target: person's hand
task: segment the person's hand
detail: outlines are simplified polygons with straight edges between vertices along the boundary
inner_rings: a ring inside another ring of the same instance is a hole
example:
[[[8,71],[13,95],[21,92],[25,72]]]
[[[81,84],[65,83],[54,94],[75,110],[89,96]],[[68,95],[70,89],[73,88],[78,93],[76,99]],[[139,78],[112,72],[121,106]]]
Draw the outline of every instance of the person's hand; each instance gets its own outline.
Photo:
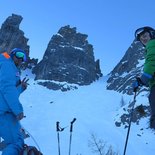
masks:
[[[29,83],[27,83],[29,79],[25,77],[21,82],[21,85],[24,90],[27,88],[28,84]]]
[[[133,92],[136,92],[138,90],[139,86],[139,84],[137,80],[135,81],[134,81],[132,85],[133,89]]]
[[[132,85],[134,93],[135,92],[138,90],[139,86],[142,86],[143,85],[141,79],[138,77],[136,77],[136,81],[134,81]]]
[[[19,113],[16,117],[16,119],[20,121],[22,119],[25,117],[23,112]]]
[[[142,77],[136,77],[136,81],[134,81],[132,85],[134,93],[135,92],[136,92],[139,87],[140,86],[144,86],[142,85],[149,86],[149,82],[152,78],[153,80],[153,76],[150,74],[144,72],[141,76]]]

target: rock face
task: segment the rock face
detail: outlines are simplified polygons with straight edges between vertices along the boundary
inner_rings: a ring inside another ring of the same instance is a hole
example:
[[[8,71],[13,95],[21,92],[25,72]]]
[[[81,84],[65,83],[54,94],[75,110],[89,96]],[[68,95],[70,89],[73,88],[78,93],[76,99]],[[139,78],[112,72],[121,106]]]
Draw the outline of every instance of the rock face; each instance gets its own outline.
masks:
[[[128,127],[130,122],[131,114],[132,113],[132,122],[138,124],[139,124],[140,119],[144,118],[145,117],[149,117],[150,115],[150,113],[151,111],[149,106],[142,105],[142,104],[134,108],[132,112],[132,110],[133,102],[128,105],[127,109],[125,108],[123,108],[124,114],[120,115],[119,114],[116,116],[120,118],[116,120],[115,123],[115,124],[117,127],[124,126],[124,128]]]
[[[8,51],[8,52],[14,48],[20,48],[26,51],[29,56],[29,46],[27,45],[28,39],[24,36],[24,32],[23,31],[19,29],[19,26],[23,18],[19,15],[12,14],[12,16],[9,16],[4,22],[1,27],[0,32],[0,52]]]
[[[92,45],[88,43],[87,38],[88,36],[84,34],[78,33],[76,32],[76,28],[70,28],[70,26],[65,26],[60,29],[57,34],[52,37],[49,43],[42,60],[36,66],[33,71],[36,75],[36,79],[53,80],[62,82],[65,81],[65,82],[77,84],[82,85],[87,85],[91,83],[97,79],[102,76],[101,70],[100,69],[99,60],[95,61],[93,50],[93,46]]]
[[[23,31],[19,29],[20,24],[23,18],[19,15],[12,14],[12,16],[9,16],[4,22],[1,27],[0,32],[0,53],[7,51],[8,53],[14,48],[20,48],[24,50],[27,54],[28,60],[22,67],[23,69],[27,68],[31,68],[36,65],[38,60],[33,58],[34,59],[30,59],[29,54],[29,45],[27,44],[28,40],[24,35],[24,33]]]
[[[126,52],[122,59],[120,61],[112,71],[109,76],[108,82],[107,89],[112,90],[113,90],[131,95],[133,93],[132,84],[135,79],[135,77],[140,75],[142,71],[143,68],[145,51],[143,46],[138,42],[137,41],[133,41],[133,42]]]
[[[109,75],[109,79],[107,80],[108,86],[107,84],[107,89],[112,90],[114,90],[121,93],[131,95],[133,94],[133,90],[132,85],[134,80],[135,81],[137,76],[140,76],[142,72],[143,68],[145,54],[145,50],[141,43],[136,41],[133,41],[133,42],[126,52],[122,59],[120,61],[112,71]],[[140,119],[144,118],[145,117],[149,117],[150,115],[150,106],[144,101],[145,102],[141,101],[142,102],[138,103],[138,106],[134,107],[133,112],[132,110],[134,103],[135,105],[134,101],[122,107],[124,112],[124,113],[121,112],[120,114],[118,113],[115,123],[116,126],[119,127],[123,125],[125,128],[129,126],[129,122],[131,117],[131,111],[132,113],[132,122],[139,124]],[[148,88],[144,87],[140,87],[142,88],[137,92],[137,96],[145,96],[147,99],[148,95]],[[141,92],[143,92],[143,95],[141,95]]]

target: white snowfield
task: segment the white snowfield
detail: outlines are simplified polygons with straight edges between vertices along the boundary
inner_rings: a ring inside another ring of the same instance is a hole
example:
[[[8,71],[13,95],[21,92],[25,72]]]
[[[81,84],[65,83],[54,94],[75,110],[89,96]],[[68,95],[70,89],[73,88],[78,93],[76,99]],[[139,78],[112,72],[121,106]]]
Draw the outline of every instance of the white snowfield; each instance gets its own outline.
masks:
[[[65,92],[57,91],[50,90],[42,86],[37,84],[37,81],[34,81],[33,75],[29,74],[27,70],[23,75],[28,74],[29,79],[29,86],[25,92],[20,96],[20,100],[24,107],[26,117],[21,122],[22,125],[33,137],[25,139],[25,142],[30,145],[35,145],[33,138],[34,138],[44,155],[58,155],[58,143],[56,127],[56,122],[59,121],[60,123],[60,127],[65,128],[63,132],[59,132],[60,140],[60,147],[61,155],[67,155],[69,151],[70,123],[75,117],[76,119],[73,125],[72,139],[71,148],[71,155],[92,155],[94,154],[91,149],[88,145],[91,139],[91,135],[94,134],[97,139],[101,139],[105,142],[107,147],[111,145],[114,151],[119,153],[119,155],[123,154],[125,142],[127,131],[124,126],[118,127],[115,126],[115,121],[118,120],[123,111],[123,107],[120,106],[122,95],[127,105],[132,99],[133,101],[133,96],[123,95],[114,91],[107,90],[106,87],[107,83],[106,82],[107,77],[100,78],[100,80],[95,82],[88,86],[78,86],[78,89]],[[139,125],[132,123],[126,154],[127,155],[154,155],[155,149],[155,137],[154,133],[151,129],[147,129],[148,127],[148,122],[149,118],[141,118]],[[140,95],[137,98],[136,105],[144,103],[148,104],[147,97]],[[124,108],[127,106],[126,104]]]

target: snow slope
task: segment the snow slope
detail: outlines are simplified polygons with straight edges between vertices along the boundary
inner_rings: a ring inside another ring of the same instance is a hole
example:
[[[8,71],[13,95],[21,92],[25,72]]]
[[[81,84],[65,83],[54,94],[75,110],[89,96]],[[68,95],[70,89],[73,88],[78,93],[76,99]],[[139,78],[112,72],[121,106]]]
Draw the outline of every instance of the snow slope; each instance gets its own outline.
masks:
[[[33,81],[33,75],[27,72],[23,73],[23,78],[27,74],[30,79],[28,89],[19,97],[24,107],[26,118],[21,121],[22,126],[31,134],[36,141],[44,155],[58,155],[58,145],[56,127],[56,122],[59,121],[61,127],[66,127],[64,131],[60,132],[60,139],[61,155],[67,155],[69,148],[70,122],[75,118],[77,119],[73,125],[72,142],[71,151],[71,155],[90,155],[94,154],[88,144],[92,134],[96,135],[97,138],[102,140],[107,143],[107,146],[111,145],[115,151],[122,155],[124,147],[126,137],[127,129],[124,129],[123,126],[119,128],[115,126],[115,121],[118,117],[123,111],[120,105],[122,95],[125,100],[126,104],[133,100],[133,96],[123,95],[114,91],[106,90],[106,81],[107,77],[104,77],[88,86],[78,86],[78,89],[66,92],[56,91],[50,90],[44,87],[37,84],[37,81]],[[154,132],[148,128],[148,118],[145,118],[140,121],[139,125],[132,124],[126,155],[154,155],[155,149]],[[147,103],[147,98],[143,95],[137,97],[137,104],[140,104],[142,101]],[[28,138],[25,142],[31,145],[35,145],[35,144],[32,138]]]

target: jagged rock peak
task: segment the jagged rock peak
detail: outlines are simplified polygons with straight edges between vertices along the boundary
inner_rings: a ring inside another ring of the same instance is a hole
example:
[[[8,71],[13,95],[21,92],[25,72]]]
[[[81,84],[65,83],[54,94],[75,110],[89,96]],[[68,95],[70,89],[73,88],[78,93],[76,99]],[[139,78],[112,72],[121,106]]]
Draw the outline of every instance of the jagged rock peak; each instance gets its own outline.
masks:
[[[18,47],[16,48],[20,48],[26,51],[29,56],[29,46],[27,45],[28,39],[24,36],[24,32],[23,31],[19,29],[20,24],[23,18],[22,17],[22,16],[14,14],[11,15],[13,16],[9,16],[4,22],[1,27],[0,32],[0,52],[7,51],[9,52],[11,49]]]
[[[10,28],[19,29],[19,26],[23,18],[22,16],[14,14],[13,13],[11,17],[10,15],[2,25],[1,29],[9,29]]]
[[[107,89],[113,90],[131,95],[132,94],[133,94],[132,84],[133,82],[136,78],[136,76],[140,76],[141,72],[142,72],[144,60],[145,50],[143,46],[139,42],[135,41],[133,41],[133,42],[126,52],[122,59],[120,61],[112,71],[110,74],[110,76],[107,82],[108,82]]]
[[[72,28],[68,25],[61,28],[60,29],[57,34],[52,37],[50,41],[43,57],[43,58],[33,70],[36,75],[36,79],[53,80],[62,82],[64,81],[70,83],[72,83],[82,85],[86,85],[91,83],[97,79],[102,75],[99,64],[99,60],[95,61],[93,49],[92,45],[88,43],[87,39],[88,35],[79,33],[76,32],[76,27]]]
[[[71,45],[73,46],[82,47],[87,44],[88,44],[88,43],[87,39],[88,35],[80,33],[77,33],[76,28],[77,27],[70,28],[70,26],[68,25],[66,26],[65,26],[61,28],[59,29],[61,30],[59,30],[57,35],[59,35],[63,37],[65,40],[66,38],[66,41],[70,43],[70,47]]]

